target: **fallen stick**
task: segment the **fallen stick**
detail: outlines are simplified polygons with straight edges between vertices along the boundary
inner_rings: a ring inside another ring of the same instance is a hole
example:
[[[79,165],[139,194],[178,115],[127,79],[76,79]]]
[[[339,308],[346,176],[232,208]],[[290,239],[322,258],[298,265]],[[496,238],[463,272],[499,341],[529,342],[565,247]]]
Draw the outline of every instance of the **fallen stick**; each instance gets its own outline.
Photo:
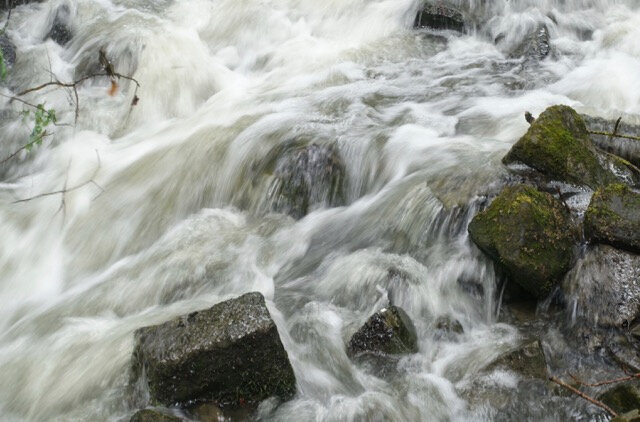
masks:
[[[557,378],[552,376],[549,380],[561,386],[577,395],[595,405],[607,411],[610,415],[614,417],[619,416],[616,412],[608,406],[600,401],[582,392],[561,380]]]

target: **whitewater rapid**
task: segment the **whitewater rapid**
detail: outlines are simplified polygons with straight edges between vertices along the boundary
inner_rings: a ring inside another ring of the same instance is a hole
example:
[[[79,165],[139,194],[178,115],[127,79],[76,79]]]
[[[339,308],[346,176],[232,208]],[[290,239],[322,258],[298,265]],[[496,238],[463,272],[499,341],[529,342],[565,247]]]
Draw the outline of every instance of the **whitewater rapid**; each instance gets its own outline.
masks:
[[[411,27],[420,3],[414,0],[158,0],[52,0],[15,8],[7,28],[19,51],[3,93],[14,93],[50,80],[71,81],[96,66],[98,49],[104,48],[119,73],[133,76],[140,84],[138,105],[131,106],[135,85],[124,80],[115,96],[108,96],[109,81],[98,80],[81,85],[78,122],[71,92],[56,88],[26,95],[26,100],[56,108],[61,126],[53,127],[43,146],[3,166],[0,195],[0,416],[6,421],[127,420],[135,409],[127,385],[134,330],[252,291],[264,293],[299,382],[297,397],[277,408],[261,407],[258,415],[265,420],[497,420],[500,415],[488,404],[473,405],[465,392],[480,370],[519,340],[518,328],[498,320],[493,266],[467,241],[466,226],[486,195],[505,174],[499,160],[526,129],[525,110],[537,115],[549,105],[563,103],[590,114],[640,123],[640,7],[635,0],[460,0],[447,2],[464,10],[471,20],[468,33],[417,31]],[[252,171],[272,148],[294,138],[334,144],[346,164],[345,206],[315,210],[299,221],[264,210],[269,179]],[[418,331],[420,353],[402,359],[392,379],[373,376],[347,359],[344,342],[372,314],[391,300],[409,313]],[[514,406],[525,420],[566,419],[586,411],[583,403],[565,396],[542,404],[524,392],[513,394]],[[548,25],[553,49],[550,57],[532,66],[507,54],[541,23]],[[2,97],[3,108],[17,112],[2,114],[0,138],[5,156],[24,144],[32,127],[18,113],[23,107]],[[64,47],[43,39],[60,7],[68,9],[73,37]],[[466,333],[457,341],[432,338],[432,324],[440,314],[459,319]],[[494,373],[482,380],[514,389],[517,382],[510,374]],[[471,280],[485,295],[472,294],[460,280]],[[67,188],[67,193],[32,198]]]

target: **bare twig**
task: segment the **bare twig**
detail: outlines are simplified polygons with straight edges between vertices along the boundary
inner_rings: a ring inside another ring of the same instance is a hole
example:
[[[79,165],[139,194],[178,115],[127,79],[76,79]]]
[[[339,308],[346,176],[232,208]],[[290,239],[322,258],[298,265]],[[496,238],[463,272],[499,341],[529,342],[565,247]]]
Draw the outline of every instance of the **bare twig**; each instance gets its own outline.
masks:
[[[64,195],[65,194],[79,189],[90,184],[92,184],[102,191],[101,194],[104,190],[94,179],[101,167],[101,162],[99,154],[96,149],[97,162],[97,166],[92,175],[89,179],[82,183],[73,187],[69,188],[66,187],[66,180],[65,182],[65,186],[60,190],[39,194],[34,196],[22,199],[17,200],[13,202],[14,204],[19,203],[26,202],[37,199],[54,195],[60,194]]]
[[[570,385],[561,380],[553,376],[548,379],[557,384],[570,391],[593,404],[607,411],[610,415],[614,417],[619,416],[616,412],[608,406],[600,401],[584,393]]]
[[[619,127],[619,125],[621,122],[622,116],[620,116],[617,120],[615,124],[613,132],[609,138],[609,142],[611,142],[616,135]]]
[[[580,384],[584,386],[592,387],[596,387],[613,384],[625,382],[640,378],[640,373],[614,379],[602,381],[595,383],[587,383],[583,381],[571,374],[568,375],[575,381]]]

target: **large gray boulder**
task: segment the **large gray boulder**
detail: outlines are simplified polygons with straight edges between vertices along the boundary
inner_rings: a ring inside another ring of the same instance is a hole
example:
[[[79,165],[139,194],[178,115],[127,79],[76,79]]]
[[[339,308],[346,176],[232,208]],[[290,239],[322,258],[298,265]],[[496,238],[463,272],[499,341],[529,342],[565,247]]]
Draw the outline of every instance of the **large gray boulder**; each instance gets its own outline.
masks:
[[[367,321],[351,338],[348,345],[347,352],[350,357],[357,357],[363,354],[376,354],[393,355],[409,353],[414,353],[418,352],[417,336],[415,328],[408,315],[401,308],[394,306],[390,306],[372,315]]]
[[[167,405],[183,406],[211,402],[223,407],[233,407],[253,406],[265,399],[274,396],[286,401],[296,392],[296,381],[293,370],[274,323],[260,293],[249,293],[237,298],[220,303],[209,309],[185,315],[160,325],[142,328],[136,331],[132,366],[133,380],[147,383],[152,401]]]
[[[463,32],[465,28],[465,23],[464,18],[461,12],[453,8],[440,5],[434,5],[430,3],[426,3],[421,7],[416,16],[414,23],[414,28],[426,28],[438,30],[453,30]]]
[[[505,270],[512,280],[529,293],[532,297],[540,299],[547,296],[571,267],[573,259],[573,250],[576,239],[576,231],[569,212],[561,202],[549,194],[524,184],[505,188],[494,200],[488,208],[475,216],[468,228],[470,236],[475,244]]]
[[[337,151],[332,145],[301,142],[288,143],[281,147],[276,148],[271,154],[277,156],[272,170],[273,174],[273,180],[269,188],[267,201],[273,211],[285,213],[295,218],[300,218],[316,208],[340,205],[344,202],[345,165]],[[266,159],[267,164],[272,160]],[[266,171],[270,171],[267,165]]]
[[[597,190],[593,195],[585,216],[584,224],[585,234],[591,241],[609,244],[624,249],[640,253],[640,194],[630,189],[626,184],[612,184]]]

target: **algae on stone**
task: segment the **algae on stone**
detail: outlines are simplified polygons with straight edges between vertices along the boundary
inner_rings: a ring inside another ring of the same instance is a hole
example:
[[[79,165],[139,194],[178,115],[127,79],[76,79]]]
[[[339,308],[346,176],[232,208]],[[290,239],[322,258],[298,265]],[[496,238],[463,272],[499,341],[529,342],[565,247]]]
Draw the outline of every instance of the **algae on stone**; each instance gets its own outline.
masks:
[[[557,283],[571,267],[573,256],[573,247],[576,236],[576,231],[568,211],[561,202],[549,194],[541,192],[530,186],[519,185],[505,188],[487,209],[479,213],[469,225],[469,234],[474,243],[504,268],[513,281],[518,284],[534,297],[543,298],[549,294]]]
[[[533,122],[525,135],[517,142],[503,159],[503,163],[521,162],[555,179],[577,184],[583,184],[595,189],[601,185],[611,183],[617,179],[615,175],[604,166],[602,162],[608,160],[600,156],[590,140],[588,132],[584,122],[580,115],[570,107],[562,105],[557,105],[548,108]]]
[[[584,222],[585,234],[591,241],[608,244],[635,252],[640,252],[640,194],[633,191],[626,185],[618,183],[609,185],[596,191],[593,196],[586,213]]]
[[[640,392],[637,387],[637,383],[622,383],[608,390],[597,398],[618,413],[625,413],[640,408]]]

